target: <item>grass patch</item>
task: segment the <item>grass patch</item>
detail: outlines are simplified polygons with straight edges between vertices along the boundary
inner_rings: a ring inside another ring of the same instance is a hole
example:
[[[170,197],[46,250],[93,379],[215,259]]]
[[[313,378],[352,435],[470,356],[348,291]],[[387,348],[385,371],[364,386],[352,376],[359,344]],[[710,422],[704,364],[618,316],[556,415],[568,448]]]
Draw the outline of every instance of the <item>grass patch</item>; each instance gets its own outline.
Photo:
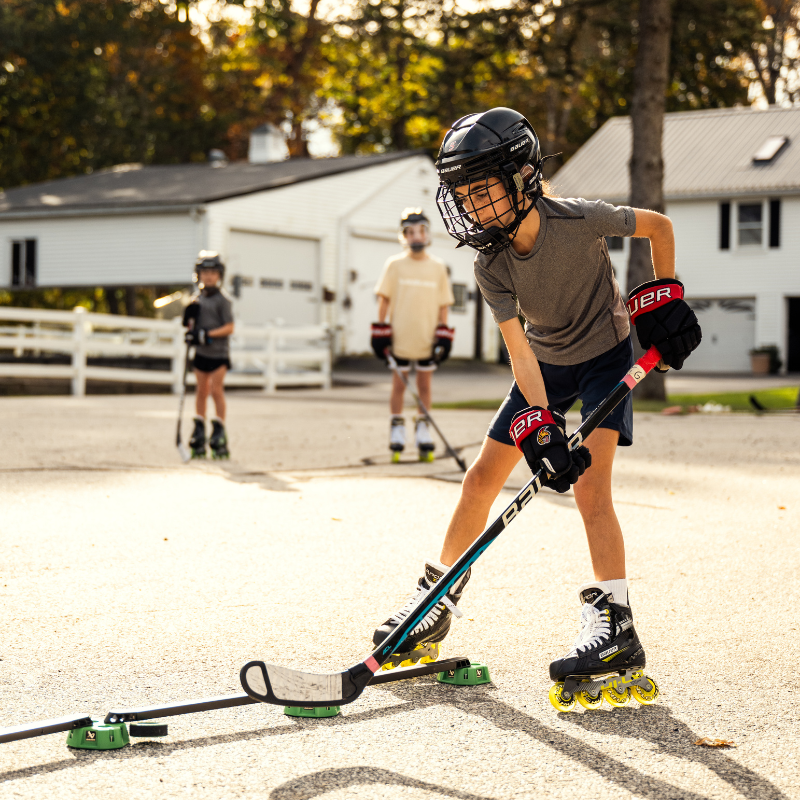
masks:
[[[665,407],[678,405],[685,406],[703,405],[709,402],[730,406],[732,411],[754,411],[749,402],[749,396],[753,393],[763,406],[769,409],[792,409],[797,405],[798,387],[784,387],[745,392],[722,392],[702,394],[683,394],[669,395],[666,402],[645,400],[634,400],[634,411],[660,412]],[[497,410],[505,398],[494,400],[479,400],[444,403],[433,403],[433,409],[442,409]],[[576,411],[580,409],[581,404],[578,400],[571,410]]]

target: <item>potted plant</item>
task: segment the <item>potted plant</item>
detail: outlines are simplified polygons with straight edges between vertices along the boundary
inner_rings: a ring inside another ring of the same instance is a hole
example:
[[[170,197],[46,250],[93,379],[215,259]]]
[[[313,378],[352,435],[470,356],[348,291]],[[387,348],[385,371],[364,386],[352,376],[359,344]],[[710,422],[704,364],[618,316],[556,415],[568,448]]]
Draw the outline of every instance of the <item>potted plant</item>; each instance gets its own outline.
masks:
[[[777,374],[782,364],[777,346],[775,345],[766,345],[754,349],[750,351],[751,366],[752,373],[758,375]]]

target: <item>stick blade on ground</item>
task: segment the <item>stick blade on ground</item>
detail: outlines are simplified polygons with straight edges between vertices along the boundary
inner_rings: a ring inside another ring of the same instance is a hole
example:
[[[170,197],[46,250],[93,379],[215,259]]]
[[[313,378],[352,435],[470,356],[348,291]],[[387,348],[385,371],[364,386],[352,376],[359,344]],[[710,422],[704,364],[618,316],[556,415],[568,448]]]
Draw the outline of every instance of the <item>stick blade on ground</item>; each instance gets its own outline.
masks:
[[[240,672],[240,681],[245,692],[254,699],[276,705],[301,705],[307,707],[321,707],[350,703],[359,697],[374,673],[363,663],[343,672],[316,673],[293,669],[260,661],[250,661],[243,666]]]

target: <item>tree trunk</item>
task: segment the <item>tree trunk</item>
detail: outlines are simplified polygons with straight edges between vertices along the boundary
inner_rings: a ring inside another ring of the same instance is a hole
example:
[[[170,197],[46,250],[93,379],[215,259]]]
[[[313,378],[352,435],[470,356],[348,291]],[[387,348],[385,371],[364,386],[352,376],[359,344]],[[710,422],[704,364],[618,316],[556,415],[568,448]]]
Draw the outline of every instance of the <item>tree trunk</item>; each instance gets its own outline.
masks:
[[[671,0],[640,0],[638,16],[639,40],[636,61],[631,115],[632,127],[632,156],[629,164],[631,190],[630,205],[664,213],[663,183],[664,170],[662,152],[663,122],[670,56],[671,19]],[[649,239],[631,239],[626,290],[628,294],[637,286],[654,278],[654,274]],[[666,395],[663,375],[652,373],[635,391],[641,399],[666,400]],[[637,357],[642,354],[634,335],[634,346]]]

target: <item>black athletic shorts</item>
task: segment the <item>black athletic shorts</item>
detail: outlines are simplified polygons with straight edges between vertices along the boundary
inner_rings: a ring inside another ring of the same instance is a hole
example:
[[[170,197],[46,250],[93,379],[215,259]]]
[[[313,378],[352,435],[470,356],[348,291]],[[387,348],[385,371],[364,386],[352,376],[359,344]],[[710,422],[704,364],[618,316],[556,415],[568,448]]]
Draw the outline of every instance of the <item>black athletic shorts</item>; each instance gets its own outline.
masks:
[[[211,373],[224,366],[230,369],[231,365],[228,358],[214,358],[196,354],[192,362],[192,367],[200,372]]]
[[[556,407],[565,414],[578,398],[582,401],[581,416],[584,421],[590,412],[596,408],[618,383],[634,363],[632,342],[629,337],[610,350],[592,359],[575,365],[559,366],[539,362],[550,406]],[[515,381],[506,398],[491,422],[487,433],[488,437],[504,444],[515,446],[508,432],[514,415],[529,405]],[[633,430],[632,397],[630,393],[597,427],[615,430],[620,433],[618,446],[628,446],[632,444]]]
[[[413,360],[415,365],[415,370],[422,372],[429,371],[431,372],[437,370],[437,363],[431,358],[426,359],[419,359]],[[411,359],[403,359],[393,355],[399,369],[404,372],[410,370]]]

